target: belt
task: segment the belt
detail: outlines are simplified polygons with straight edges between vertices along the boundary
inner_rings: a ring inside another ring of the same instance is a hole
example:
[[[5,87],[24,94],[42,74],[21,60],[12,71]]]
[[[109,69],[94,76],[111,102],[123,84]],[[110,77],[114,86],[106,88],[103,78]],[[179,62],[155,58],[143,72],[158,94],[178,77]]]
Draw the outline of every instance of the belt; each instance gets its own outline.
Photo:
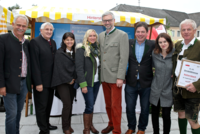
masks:
[[[21,77],[21,80],[23,80],[27,77]]]

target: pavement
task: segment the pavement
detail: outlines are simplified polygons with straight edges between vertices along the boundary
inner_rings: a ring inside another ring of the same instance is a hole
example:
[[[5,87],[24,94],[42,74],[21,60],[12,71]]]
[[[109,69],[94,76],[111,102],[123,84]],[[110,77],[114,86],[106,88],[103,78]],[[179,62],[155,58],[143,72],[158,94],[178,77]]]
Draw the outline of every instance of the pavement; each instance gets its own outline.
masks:
[[[24,107],[21,118],[20,127],[20,134],[37,134],[39,133],[39,129],[36,122],[36,118],[35,115],[30,115],[30,113],[28,117],[25,117],[25,107]],[[93,116],[93,122],[96,129],[100,131],[106,127],[108,123],[108,118],[106,113],[95,113]],[[74,133],[72,134],[82,134],[84,126],[83,125],[83,115],[81,114],[77,115],[73,115],[72,118],[72,128],[74,129]],[[58,128],[59,129],[55,130],[50,131],[50,134],[63,134],[62,130],[61,117],[52,117],[50,118],[50,122],[52,125],[56,125]],[[171,121],[172,119],[171,126],[171,130],[170,134],[179,134],[178,126],[178,122],[177,117],[178,117],[177,113],[173,112],[173,110],[172,109],[171,116]],[[121,128],[122,134],[125,134],[128,128],[127,125],[127,120],[126,113],[122,113]],[[0,112],[0,134],[5,134],[5,114],[4,112]],[[149,122],[145,134],[153,134],[153,130],[151,120],[151,114],[149,117]],[[159,118],[160,129],[160,133],[162,134],[163,132],[163,125],[162,118]],[[191,131],[190,125],[188,124],[187,132],[189,132],[186,134],[192,134]],[[140,114],[137,114],[137,120]],[[200,118],[199,116],[199,120],[200,122]]]

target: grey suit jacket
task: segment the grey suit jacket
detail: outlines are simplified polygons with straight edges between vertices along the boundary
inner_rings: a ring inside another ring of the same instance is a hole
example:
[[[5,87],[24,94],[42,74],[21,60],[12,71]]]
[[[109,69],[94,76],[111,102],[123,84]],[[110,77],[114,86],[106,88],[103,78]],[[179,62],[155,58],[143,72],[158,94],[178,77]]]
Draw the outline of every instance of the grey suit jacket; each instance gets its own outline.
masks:
[[[106,33],[105,31],[99,34],[99,36],[98,41],[100,45],[101,55],[101,82],[113,83],[117,83],[116,82],[117,79],[121,79],[124,80],[128,61],[129,51],[129,42],[127,33],[117,29],[115,29],[108,35],[104,34]]]

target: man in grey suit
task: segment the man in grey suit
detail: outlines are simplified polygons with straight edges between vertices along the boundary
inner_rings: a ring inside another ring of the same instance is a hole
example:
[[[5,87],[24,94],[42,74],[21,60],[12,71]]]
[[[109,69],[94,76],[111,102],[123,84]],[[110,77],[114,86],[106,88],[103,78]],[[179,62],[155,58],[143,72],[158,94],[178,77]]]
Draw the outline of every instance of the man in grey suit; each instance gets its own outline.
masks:
[[[103,129],[101,133],[108,133],[111,131],[115,134],[121,134],[121,115],[122,111],[121,102],[121,93],[123,82],[125,78],[126,66],[127,68],[129,50],[128,35],[124,32],[115,28],[114,26],[115,20],[114,16],[112,12],[105,12],[102,16],[102,20],[104,27],[105,25],[106,31],[105,31],[99,34],[98,42],[100,43],[101,57],[101,80],[103,88],[107,114],[109,119],[108,126],[104,129]]]

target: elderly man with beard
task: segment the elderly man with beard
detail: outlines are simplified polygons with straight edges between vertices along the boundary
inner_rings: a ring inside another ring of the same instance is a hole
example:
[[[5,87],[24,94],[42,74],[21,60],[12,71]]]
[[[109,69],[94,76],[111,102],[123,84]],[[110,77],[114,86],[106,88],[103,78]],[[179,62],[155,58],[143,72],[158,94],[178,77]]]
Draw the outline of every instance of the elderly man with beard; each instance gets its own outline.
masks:
[[[14,30],[10,33],[0,35],[0,95],[3,95],[4,103],[6,111],[6,117],[5,122],[6,126],[5,130],[6,134],[19,134],[21,112],[23,108],[26,95],[28,91],[28,89],[31,90],[30,68],[30,61],[28,49],[29,45],[29,41],[24,38],[24,34],[28,26],[29,21],[27,17],[23,15],[19,15],[15,17],[15,18],[12,25],[13,29]]]
[[[52,24],[48,22],[42,24],[40,30],[41,34],[37,37],[31,40],[30,45],[30,50],[31,62],[32,66],[31,68],[33,84],[33,90],[36,113],[36,115],[37,123],[40,129],[40,133],[38,134],[49,134],[49,130],[53,130],[58,128],[55,126],[50,125],[49,120],[52,105],[54,93],[54,89],[52,88],[51,87],[51,82],[52,78],[54,61],[54,57],[56,50],[56,45],[55,41],[51,39],[53,32],[54,29]]]
[[[99,34],[98,42],[100,43],[101,57],[101,80],[103,88],[104,96],[106,105],[106,109],[109,120],[108,125],[105,129],[103,129],[101,133],[105,134],[110,132],[111,131],[115,134],[121,134],[121,119],[122,109],[121,105],[122,95],[121,96],[123,81],[125,78],[126,69],[128,61],[129,48],[128,39],[128,35],[124,32],[115,28],[114,26],[115,20],[115,18],[112,12],[105,12],[102,16],[102,20],[104,27],[105,25],[106,31],[105,31]]]

